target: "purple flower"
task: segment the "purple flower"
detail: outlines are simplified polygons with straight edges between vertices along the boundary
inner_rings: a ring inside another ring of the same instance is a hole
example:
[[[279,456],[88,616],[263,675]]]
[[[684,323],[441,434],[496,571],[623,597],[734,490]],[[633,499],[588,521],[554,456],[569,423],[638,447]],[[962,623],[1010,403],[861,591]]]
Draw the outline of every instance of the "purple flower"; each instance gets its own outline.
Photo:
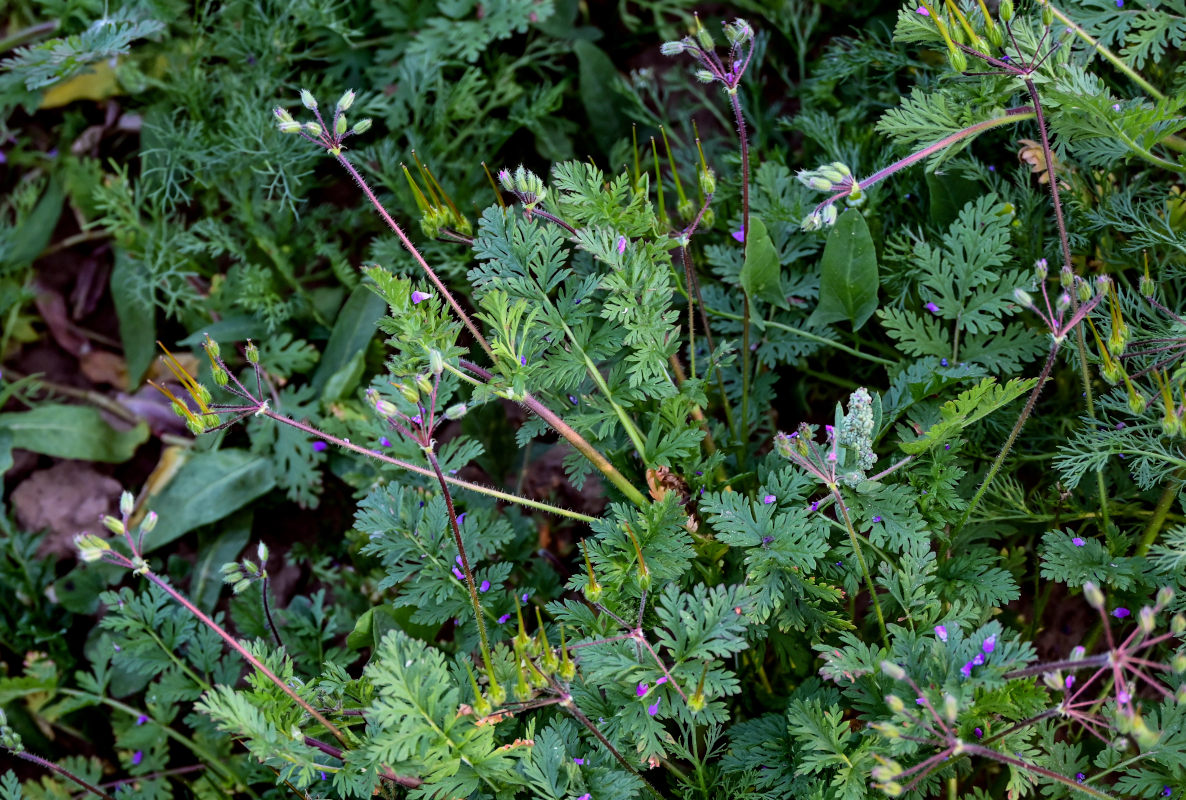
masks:
[[[136,750],[133,755],[131,761],[132,765],[139,765],[143,758],[143,752],[140,750]]]
[[[938,639],[943,642],[948,642],[948,631],[944,625],[938,625],[934,627],[934,631]]]
[[[1085,779],[1085,774],[1081,772],[1077,772],[1075,777],[1077,782],[1082,783]]]
[[[464,575],[457,567],[453,567],[452,571],[456,578],[460,581],[464,581]]]
[[[937,314],[941,312],[939,306],[932,301],[928,301],[924,306],[924,308],[933,314]]]
[[[578,400],[575,396],[569,394],[568,398],[573,405],[578,405],[579,401]]]
[[[326,442],[318,440],[313,442],[311,446],[314,452],[322,452],[326,450],[328,446]]]
[[[990,165],[989,164],[988,169],[991,172],[995,172],[995,168],[996,169],[994,165]]]
[[[1117,701],[1122,704],[1128,704],[1131,700],[1131,696],[1128,692],[1120,691],[1117,695]]]
[[[521,366],[526,366],[527,364],[527,360],[525,355],[522,355],[520,359]]]
[[[488,580],[483,580],[478,590],[483,593],[487,592],[490,588],[491,584]]]
[[[764,546],[770,543],[775,539],[771,536],[763,536],[761,542]]]
[[[647,706],[647,711],[648,715],[652,716],[656,715],[659,708],[661,698],[657,698],[655,702],[651,705]]]
[[[982,738],[983,734],[983,730],[979,727],[975,727],[974,729],[974,733],[977,738]]]
[[[984,664],[985,662],[984,656],[981,654],[976,654],[973,659],[971,663],[975,666],[979,666]]]
[[[818,510],[819,505],[819,501],[814,501],[811,503],[810,510],[814,512]]]
[[[995,650],[996,642],[996,635],[991,635],[985,639],[982,645],[982,649],[985,654],[991,653]]]
[[[587,793],[584,794],[577,798],[577,800],[591,800],[591,794],[587,792]]]
[[[326,772],[322,770],[323,771],[319,771],[320,775],[320,780],[324,781],[328,779],[327,773]]]
[[[508,613],[503,615],[498,618],[498,623],[503,624],[507,623],[512,616]]]
[[[1080,537],[1073,537],[1071,541],[1073,545],[1077,547],[1081,547],[1085,546],[1085,540]]]
[[[875,523],[879,523],[882,521],[882,517],[880,515],[876,515],[872,517],[872,522]]]
[[[944,358],[942,358],[940,364],[941,362],[941,366],[946,367],[949,365],[948,359]]]
[[[1117,607],[1112,613],[1113,616],[1119,619],[1122,619],[1129,616],[1130,612],[1127,608],[1123,607]]]
[[[464,519],[467,512],[463,512],[457,516],[457,521],[458,525],[464,524]]]
[[[1114,112],[1119,112],[1120,110],[1120,105],[1118,104],[1113,104],[1112,108]]]
[[[432,293],[427,293],[416,290],[411,293],[411,299],[414,304],[418,304],[423,301],[432,297]]]
[[[1075,675],[1068,675],[1065,679],[1064,683],[1067,690],[1070,690],[1075,682]]]
[[[521,599],[523,603],[527,603],[529,598],[529,592],[525,592],[521,595]]]
[[[579,766],[585,765],[585,761],[583,758],[575,757],[572,759],[573,763]]]
[[[739,242],[744,242],[745,237],[744,228],[742,228],[731,234],[734,239]]]
[[[624,254],[626,249],[627,244],[627,240],[625,236],[620,236],[617,242],[617,252],[620,254]]]
[[[1162,796],[1166,797],[1170,797],[1172,794],[1172,789],[1167,785],[1163,787]],[[1119,0],[1120,3],[1123,0]]]
[[[667,676],[661,676],[656,682],[656,686],[661,685],[667,682],[668,679]]]
[[[763,497],[763,504],[771,504],[775,503],[777,499],[776,495],[768,494]]]
[[[649,689],[649,685],[644,682],[640,682],[636,688],[636,697],[644,697],[648,693]]]
[[[972,662],[968,662],[959,669],[965,678],[970,678],[973,665]]]
[[[149,716],[142,714],[138,716],[136,721],[136,725],[139,726],[144,724],[149,721]]]
[[[917,13],[923,16],[929,16],[929,11],[924,7],[920,7],[916,9],[916,13]]]
[[[389,439],[385,436],[380,438],[379,442],[382,447],[391,447],[392,443]]]

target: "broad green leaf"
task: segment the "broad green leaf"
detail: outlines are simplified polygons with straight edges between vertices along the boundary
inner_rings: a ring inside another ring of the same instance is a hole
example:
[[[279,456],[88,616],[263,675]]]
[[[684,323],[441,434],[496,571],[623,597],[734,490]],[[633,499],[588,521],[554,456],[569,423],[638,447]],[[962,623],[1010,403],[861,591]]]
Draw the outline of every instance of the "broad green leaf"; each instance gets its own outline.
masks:
[[[625,129],[620,102],[612,89],[619,79],[617,67],[605,52],[589,41],[579,40],[572,45],[578,60],[579,80],[579,93],[590,123],[593,136],[604,151],[608,152]]]
[[[29,411],[0,414],[0,431],[10,432],[12,447],[61,458],[112,463],[121,463],[130,459],[138,446],[148,440],[150,432],[147,424],[142,422],[129,430],[120,432],[108,425],[99,412],[92,407],[48,404]]]
[[[245,450],[228,449],[194,454],[159,494],[149,500],[148,507],[159,515],[159,524],[144,538],[143,549],[147,552],[169,543],[197,527],[223,519],[273,488],[275,481],[270,462]]]
[[[750,230],[747,236],[746,255],[739,277],[742,288],[750,297],[760,299],[785,309],[789,307],[781,288],[780,273],[781,269],[778,254],[762,220],[752,214],[749,220]]]
[[[62,211],[65,197],[65,187],[57,180],[51,180],[42,196],[26,219],[22,221],[19,227],[19,234],[11,244],[7,256],[0,266],[6,268],[27,266],[33,262],[49,243]]]
[[[426,642],[432,641],[438,631],[439,626],[413,623],[411,619],[416,609],[412,606],[393,607],[388,604],[370,608],[358,619],[353,630],[348,634],[346,642],[349,649],[377,648],[388,631],[398,629],[416,638]]]
[[[13,458],[12,454],[13,444],[13,437],[12,432],[7,429],[0,429],[0,474],[6,474],[9,469],[13,466]]]
[[[317,392],[321,392],[332,377],[343,369],[358,353],[363,352],[374,335],[379,321],[387,309],[387,303],[368,286],[359,286],[353,290],[338,315],[329,339],[323,351],[321,359],[312,379],[312,385]]]
[[[829,323],[844,319],[851,322],[854,330],[859,330],[876,310],[879,276],[875,247],[866,222],[858,210],[850,209],[840,215],[829,235],[821,261],[820,293],[818,306],[812,317],[813,322]]]
[[[128,385],[130,389],[139,385],[155,354],[156,327],[155,322],[155,305],[143,275],[144,267],[120,248],[116,248],[115,264],[110,281],[111,294],[119,323],[120,336],[128,371]]]
[[[944,228],[956,221],[965,205],[983,194],[980,182],[958,174],[948,173],[944,174],[928,172],[925,177],[929,193],[930,206],[929,213],[932,221]]]

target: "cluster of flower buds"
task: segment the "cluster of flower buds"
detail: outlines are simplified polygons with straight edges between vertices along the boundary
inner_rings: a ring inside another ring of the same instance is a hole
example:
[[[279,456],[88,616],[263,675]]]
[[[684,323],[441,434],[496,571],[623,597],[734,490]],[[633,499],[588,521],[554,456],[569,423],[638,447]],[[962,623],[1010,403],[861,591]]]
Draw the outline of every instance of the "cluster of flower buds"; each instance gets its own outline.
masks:
[[[1074,275],[1067,267],[1060,271],[1059,280],[1061,290],[1052,305],[1047,288],[1047,261],[1040,258],[1035,264],[1035,278],[1042,297],[1043,307],[1039,307],[1031,293],[1019,287],[1014,290],[1013,296],[1017,304],[1039,315],[1047,326],[1055,341],[1061,343],[1074,327],[1087,317],[1103,299],[1112,281],[1106,276],[1100,276],[1093,282]],[[1067,313],[1075,304],[1071,292],[1078,299],[1078,306],[1067,319]]]
[[[546,197],[548,191],[541,178],[521,164],[513,173],[506,169],[500,170],[498,174],[499,181],[503,188],[514,195],[523,205],[526,211],[534,210]]]
[[[679,40],[666,42],[659,48],[662,54],[671,57],[687,54],[693,57],[699,66],[694,73],[697,79],[704,83],[721,82],[729,93],[735,93],[742,76],[749,64],[753,53],[754,30],[748,22],[739,18],[723,24],[723,31],[729,46],[729,52],[722,59],[715,51],[715,43],[712,36],[701,24],[697,16],[695,33]]]
[[[417,206],[421,213],[421,227],[428,238],[436,238],[441,235],[443,230],[457,233],[463,236],[469,236],[472,232],[472,226],[469,220],[460,212],[450,196],[432,173],[420,160],[413,150],[412,155],[425,186],[423,191],[405,164],[401,166]]]
[[[259,580],[266,580],[269,576],[265,566],[270,555],[266,544],[260,542],[257,547],[258,564],[248,559],[244,559],[240,562],[230,562],[223,564],[220,569],[224,583],[232,585],[233,594],[240,594],[250,586],[252,582]]]
[[[302,104],[316,116],[316,121],[298,122],[286,109],[278,107],[273,110],[277,118],[279,130],[284,133],[298,134],[322,145],[333,154],[340,154],[343,141],[349,136],[364,133],[372,126],[371,119],[364,119],[356,123],[351,128],[344,113],[352,107],[356,96],[353,90],[346,91],[337,101],[331,122],[327,124],[320,111],[316,99],[309,90],[301,89],[300,96]]]
[[[826,436],[822,449],[814,440],[814,427],[803,422],[793,434],[779,433],[775,439],[775,450],[813,475],[829,489],[836,489],[840,482],[853,487],[866,479],[865,471],[872,467],[877,458],[872,449],[876,412],[871,395],[862,386],[850,396],[849,411],[846,415],[838,403],[836,410],[836,425],[824,425]]]
[[[185,419],[187,429],[196,436],[221,425],[221,419],[211,409],[212,396],[207,388],[196,381],[169,351],[161,345],[165,354],[162,360],[179,383],[198,406],[198,412],[193,411],[187,403],[177,397],[164,385],[148,381],[170,400],[172,410],[177,416]],[[218,366],[216,356],[211,356],[216,368],[214,372],[215,381],[221,386],[225,386],[228,379],[226,373]],[[208,339],[207,352],[212,343]]]
[[[4,711],[0,708],[0,747],[14,753],[21,753],[25,749],[23,744],[22,737],[9,725]]]
[[[133,553],[131,559],[112,548],[110,542],[94,534],[87,532],[81,533],[74,538],[74,542],[79,552],[79,558],[87,563],[103,560],[124,565],[134,570],[138,574],[144,574],[148,569],[148,565],[139,554],[142,550],[143,537],[155,529],[159,516],[153,511],[148,512],[139,523],[133,526],[131,521],[135,506],[134,496],[125,490],[121,495],[119,507],[120,516],[105,515],[100,518],[101,524],[115,535],[123,537],[128,549]]]
[[[795,177],[805,185],[815,190],[834,193],[839,192],[845,192],[854,189],[857,185],[851,171],[847,165],[841,162],[832,162],[831,164],[812,170],[800,170]]]

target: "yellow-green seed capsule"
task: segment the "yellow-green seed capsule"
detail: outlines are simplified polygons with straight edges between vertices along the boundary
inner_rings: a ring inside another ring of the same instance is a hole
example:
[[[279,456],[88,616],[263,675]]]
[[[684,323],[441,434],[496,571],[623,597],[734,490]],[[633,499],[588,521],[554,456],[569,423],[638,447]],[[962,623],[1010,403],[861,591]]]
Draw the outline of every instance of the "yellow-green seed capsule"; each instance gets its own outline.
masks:
[[[338,135],[342,135],[347,131],[348,127],[346,116],[342,113],[337,119],[335,123],[335,133]]]
[[[699,178],[699,183],[701,192],[706,195],[711,195],[715,193],[715,187],[716,185],[714,172],[710,167],[700,171]]]
[[[216,365],[212,367],[212,373],[214,381],[218,386],[223,387],[227,386],[229,379],[228,375],[222,367]]]
[[[114,534],[119,535],[123,535],[125,532],[125,527],[122,521],[110,515],[104,515],[101,520],[103,525]]]
[[[953,68],[958,72],[965,72],[968,68],[967,56],[960,50],[953,48],[949,50],[949,60]]]
[[[249,363],[256,364],[259,362],[259,351],[257,346],[250,340],[248,340],[245,349],[245,355],[246,359]]]
[[[312,93],[305,89],[300,89],[300,97],[301,101],[306,108],[310,110],[315,110],[318,106],[317,102]]]
[[[342,112],[349,110],[355,99],[355,92],[352,90],[347,90],[337,102],[337,109]]]
[[[998,10],[1000,19],[1004,22],[1010,22],[1014,15],[1014,5],[1012,0],[1001,0]]]
[[[155,511],[150,511],[145,517],[138,528],[142,534],[150,533],[155,527],[159,518]]]
[[[363,134],[371,128],[373,123],[369,117],[360,121],[353,126],[352,132],[355,134]]]

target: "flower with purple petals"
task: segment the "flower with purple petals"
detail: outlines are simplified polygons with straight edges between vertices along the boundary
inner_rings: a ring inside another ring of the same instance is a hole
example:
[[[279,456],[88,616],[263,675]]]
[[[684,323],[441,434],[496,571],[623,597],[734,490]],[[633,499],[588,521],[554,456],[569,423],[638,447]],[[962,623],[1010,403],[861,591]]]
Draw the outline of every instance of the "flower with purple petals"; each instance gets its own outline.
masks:
[[[882,517],[880,515],[876,515],[872,517],[872,522],[875,523],[879,523],[882,521]]]
[[[1130,614],[1129,608],[1122,607],[1117,607],[1112,613],[1113,616],[1119,619],[1127,618]]]
[[[934,627],[934,631],[938,639],[943,642],[948,642],[948,631],[944,625],[937,625]]]
[[[973,666],[972,662],[967,662],[959,669],[965,678],[970,678]]]
[[[467,512],[463,512],[457,516],[457,521],[458,525],[463,524]]]
[[[625,236],[620,236],[617,242],[617,252],[620,254],[624,254],[626,249],[627,244],[627,240]]]
[[[929,11],[924,7],[920,7],[916,9],[916,13],[917,13],[923,16],[929,16]]]
[[[142,750],[136,750],[133,755],[131,761],[132,765],[139,765],[143,758],[143,754]]]
[[[505,624],[510,620],[511,616],[509,613],[503,615],[498,618],[498,624]]]
[[[763,504],[771,504],[775,503],[777,499],[775,495],[771,494],[768,494],[763,497]]]
[[[923,305],[925,309],[933,314],[940,314],[940,309],[938,305],[932,301],[929,301]]]
[[[432,293],[427,293],[416,290],[411,293],[411,299],[413,304],[417,304],[434,296]]]
[[[653,716],[657,714],[660,704],[661,698],[657,698],[653,704],[647,706],[647,711],[648,715]]]
[[[1077,782],[1082,783],[1086,777],[1084,773],[1078,772],[1075,777]]]
[[[138,726],[142,725],[149,721],[149,716],[142,714],[138,716],[135,724]]]
[[[644,682],[640,682],[636,688],[636,697],[645,697],[649,690],[649,685]]]
[[[1080,537],[1073,537],[1071,541],[1073,545],[1077,547],[1081,547],[1085,546],[1085,540]]]
[[[318,440],[313,442],[311,446],[314,452],[321,452],[325,451],[328,447],[327,443],[323,441]]]
[[[1076,679],[1074,675],[1068,675],[1064,681],[1065,689],[1070,690],[1074,684]]]
[[[979,727],[974,727],[974,733],[977,738],[983,738],[983,730]]]
[[[978,653],[974,657],[971,663],[975,666],[979,666],[984,664],[985,660],[983,654]]]
[[[460,581],[464,581],[464,574],[457,567],[453,567],[452,571],[456,578]]]
[[[996,635],[991,635],[985,639],[982,645],[982,649],[985,654],[992,653],[995,649],[997,639]]]
[[[585,765],[585,759],[578,757],[573,757],[573,763],[579,766]]]
[[[488,580],[483,580],[478,590],[483,593],[487,592],[490,588],[491,584]]]
[[[382,447],[391,447],[392,443],[388,437],[385,436],[380,438],[379,442]]]
[[[744,242],[745,238],[744,227],[731,234],[734,239],[739,242]]]

